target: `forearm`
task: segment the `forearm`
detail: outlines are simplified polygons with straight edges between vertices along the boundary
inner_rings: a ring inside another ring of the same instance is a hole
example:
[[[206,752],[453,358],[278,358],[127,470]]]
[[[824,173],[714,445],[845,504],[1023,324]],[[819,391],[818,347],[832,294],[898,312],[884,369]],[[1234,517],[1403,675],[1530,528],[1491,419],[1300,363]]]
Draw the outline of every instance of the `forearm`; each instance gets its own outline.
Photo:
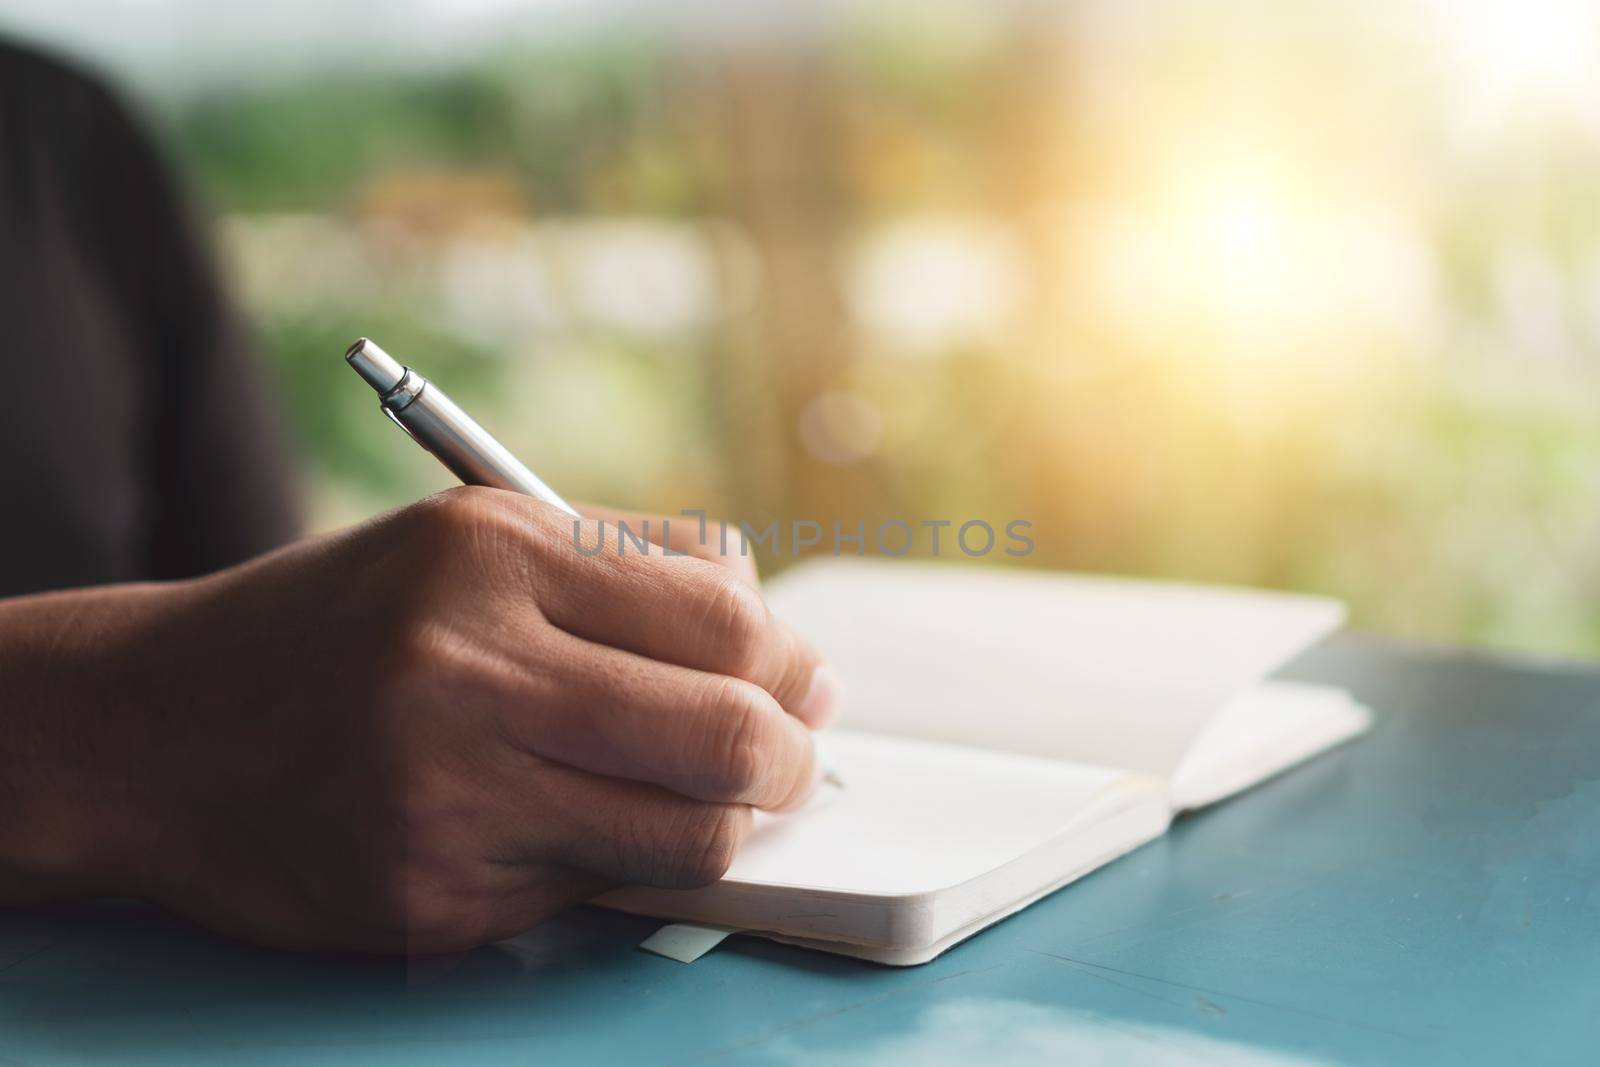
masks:
[[[145,652],[146,640],[187,591],[182,584],[125,585],[0,600],[0,854],[0,905],[104,892],[135,892],[152,842],[152,702],[159,699],[161,668]]]

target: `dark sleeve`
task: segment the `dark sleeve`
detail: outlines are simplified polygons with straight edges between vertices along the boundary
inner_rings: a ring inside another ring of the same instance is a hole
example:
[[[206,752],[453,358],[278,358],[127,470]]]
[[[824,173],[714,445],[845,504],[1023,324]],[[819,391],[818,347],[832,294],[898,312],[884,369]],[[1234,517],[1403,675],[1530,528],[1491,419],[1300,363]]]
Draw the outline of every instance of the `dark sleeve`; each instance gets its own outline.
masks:
[[[184,577],[216,570],[287,542],[298,533],[299,516],[269,375],[249,357],[239,324],[224,298],[214,266],[172,177],[156,149],[119,102],[106,93],[92,170],[101,186],[97,247],[104,250],[109,289],[124,306],[141,359],[150,370],[151,422],[145,440],[150,505],[148,515],[148,573],[155,578]]]

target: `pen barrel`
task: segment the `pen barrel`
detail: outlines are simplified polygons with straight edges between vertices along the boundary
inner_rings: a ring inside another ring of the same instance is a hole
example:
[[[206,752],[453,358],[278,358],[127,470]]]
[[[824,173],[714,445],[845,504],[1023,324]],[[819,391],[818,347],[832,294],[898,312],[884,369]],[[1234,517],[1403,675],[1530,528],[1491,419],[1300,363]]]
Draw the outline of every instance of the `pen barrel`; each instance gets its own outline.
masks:
[[[464,483],[492,487],[527,495],[551,504],[575,516],[577,512],[472,418],[431,383],[425,383],[417,395],[402,407],[385,406],[390,415],[418,442],[431,452]]]

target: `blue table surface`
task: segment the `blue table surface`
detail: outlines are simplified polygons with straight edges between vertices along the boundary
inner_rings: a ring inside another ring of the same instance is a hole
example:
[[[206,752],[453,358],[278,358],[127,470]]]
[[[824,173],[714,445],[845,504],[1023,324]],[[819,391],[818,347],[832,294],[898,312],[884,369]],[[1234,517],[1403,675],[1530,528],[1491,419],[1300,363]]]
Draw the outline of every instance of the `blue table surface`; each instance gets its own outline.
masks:
[[[1600,1062],[1600,671],[1393,646],[1345,636],[1316,650],[1286,673],[1348,686],[1377,711],[1373,734],[1213,809],[1181,819],[1169,834],[919,968],[892,969],[739,937],[692,966],[637,951],[653,922],[584,908],[517,939],[453,958],[417,962],[285,955],[225,941],[136,903],[117,901],[0,914],[0,1064],[163,1064],[952,1063],[1575,1063]]]

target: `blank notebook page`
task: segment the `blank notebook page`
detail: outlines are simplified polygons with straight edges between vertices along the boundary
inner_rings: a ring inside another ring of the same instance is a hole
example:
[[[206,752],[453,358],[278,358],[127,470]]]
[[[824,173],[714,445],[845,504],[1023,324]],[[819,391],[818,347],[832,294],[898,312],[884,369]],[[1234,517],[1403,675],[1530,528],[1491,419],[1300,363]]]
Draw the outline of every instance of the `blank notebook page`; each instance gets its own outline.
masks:
[[[1000,867],[1103,811],[1108,797],[1124,789],[1154,789],[1147,780],[1119,771],[1067,764],[1031,757],[845,731],[831,731],[827,740],[831,761],[846,784],[844,788],[824,787],[803,811],[781,816],[758,814],[755,828],[723,882],[879,895],[903,895],[949,888]]]
[[[1283,681],[1264,682],[1230,700],[1204,730],[1171,780],[1171,795],[1174,809],[1195,808],[1223,799],[1369,728],[1372,714],[1344,691],[1336,688]]]
[[[799,565],[770,585],[769,600],[775,612],[815,643],[841,679],[846,727],[1137,770],[1164,777],[1177,766],[1192,741],[1223,702],[1338,625],[1343,611],[1336,602],[1312,597],[947,564],[826,561]]]

